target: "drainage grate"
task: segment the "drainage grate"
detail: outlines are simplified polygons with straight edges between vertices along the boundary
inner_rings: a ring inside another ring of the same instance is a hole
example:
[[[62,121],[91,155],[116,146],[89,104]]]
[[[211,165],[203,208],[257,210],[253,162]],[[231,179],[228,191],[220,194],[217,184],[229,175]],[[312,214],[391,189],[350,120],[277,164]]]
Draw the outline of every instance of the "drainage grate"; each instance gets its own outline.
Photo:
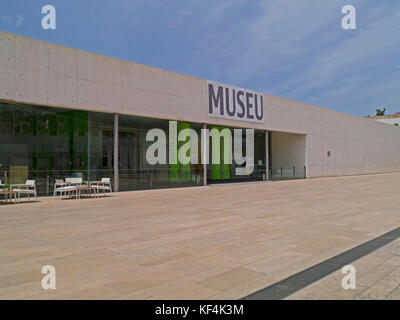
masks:
[[[295,292],[332,273],[340,269],[344,266],[382,247],[400,237],[400,228],[397,228],[389,232],[345,252],[322,262],[287,278],[249,295],[241,299],[244,300],[279,300],[287,297]]]

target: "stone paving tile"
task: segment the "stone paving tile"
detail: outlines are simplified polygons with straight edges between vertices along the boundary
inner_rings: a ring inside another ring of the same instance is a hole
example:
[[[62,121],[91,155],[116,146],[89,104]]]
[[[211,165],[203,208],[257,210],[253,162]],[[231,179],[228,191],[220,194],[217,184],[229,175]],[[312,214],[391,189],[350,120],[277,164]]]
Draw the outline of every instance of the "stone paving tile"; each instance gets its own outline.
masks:
[[[192,299],[199,300],[203,300],[216,295],[220,291],[214,290],[198,284],[192,284],[187,286],[173,289],[162,294],[157,296],[150,297],[150,299],[155,300],[194,300]]]
[[[122,294],[116,291],[110,289],[103,286],[98,286],[100,287],[96,287],[87,289],[80,290],[70,294],[58,296],[57,299],[70,300],[70,299],[77,300],[75,299],[84,300],[105,300],[116,299],[121,298]]]
[[[263,275],[254,279],[254,280],[247,281],[237,286],[232,287],[234,288],[224,290],[217,294],[210,297],[208,299],[219,300],[236,300],[244,297],[248,295],[249,291],[255,292],[264,288],[274,283],[279,279],[276,275],[272,274]]]
[[[230,289],[252,280],[257,279],[262,277],[264,274],[243,268],[237,268],[207,279],[197,283],[199,284],[212,289],[221,291]]]
[[[143,289],[143,290],[125,295],[120,299],[137,299],[141,298],[146,299],[151,299],[156,296],[166,295],[171,292],[178,290],[183,287],[190,286],[204,280],[223,273],[230,270],[230,267],[218,267],[216,268],[212,268],[208,270],[188,276],[172,281],[168,282],[156,287]]]
[[[296,265],[301,262],[312,256],[310,254],[300,253],[292,251],[288,251],[269,257],[251,264],[245,265],[246,269],[267,273],[281,271],[283,266],[287,267],[292,265]]]
[[[240,298],[400,226],[400,199],[397,194],[400,187],[400,173],[247,184],[128,192],[97,199],[68,200],[41,198],[36,202],[0,206],[0,299],[95,299],[152,299],[169,296],[177,299],[184,295],[207,299]],[[384,251],[379,250],[364,262],[364,258],[356,262],[361,292],[346,293],[334,286],[337,297],[372,296],[370,288],[376,283],[380,295],[387,294],[388,299],[399,295],[399,288],[393,288],[397,279],[394,272],[400,262],[400,242],[394,242]],[[55,265],[57,272],[57,289],[50,292],[41,290],[41,267],[48,264]],[[329,287],[321,285],[320,296],[329,297]],[[298,297],[311,298],[300,292],[313,292],[308,287],[296,293]]]

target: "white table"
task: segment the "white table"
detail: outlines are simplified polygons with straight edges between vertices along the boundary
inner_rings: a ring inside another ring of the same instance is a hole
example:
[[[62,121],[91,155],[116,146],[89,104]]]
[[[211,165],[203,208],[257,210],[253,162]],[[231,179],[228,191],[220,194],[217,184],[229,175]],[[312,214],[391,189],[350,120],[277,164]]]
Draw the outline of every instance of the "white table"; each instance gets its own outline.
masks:
[[[14,195],[14,203],[18,202],[17,201],[18,192],[7,189],[0,189],[0,194],[7,196],[5,195],[11,195],[11,197],[10,198],[6,197],[5,199],[6,203],[7,203],[9,199],[11,204],[12,202],[12,195]]]

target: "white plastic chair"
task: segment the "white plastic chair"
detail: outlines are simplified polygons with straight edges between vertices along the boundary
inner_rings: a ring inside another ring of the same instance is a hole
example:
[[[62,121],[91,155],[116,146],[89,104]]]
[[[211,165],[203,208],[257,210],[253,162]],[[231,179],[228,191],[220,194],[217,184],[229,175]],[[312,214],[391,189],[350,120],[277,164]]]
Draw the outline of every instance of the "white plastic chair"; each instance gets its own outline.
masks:
[[[95,181],[91,182],[90,186],[92,187],[96,187],[97,191],[98,192],[102,190],[105,196],[107,190],[108,191],[112,194],[112,190],[111,179],[109,178],[102,178],[101,181]]]
[[[65,185],[62,187],[57,189],[61,190],[59,191],[63,190],[65,194],[71,195],[74,191],[75,192],[75,196],[78,197],[78,186],[82,185],[83,180],[81,179],[83,178],[65,178]]]
[[[61,196],[69,192],[74,190],[74,187],[68,184],[61,179],[57,179],[55,180],[53,196],[54,198],[59,192],[60,196]]]
[[[71,195],[72,192],[75,192],[77,195],[77,186],[81,185],[83,181],[82,182],[82,178],[67,178],[66,177],[65,182],[61,179],[56,179],[54,187],[53,197],[55,197],[59,192],[60,196],[67,195]]]
[[[15,191],[18,193],[18,198],[20,198],[20,195],[23,194],[27,194],[28,196],[28,200],[30,200],[30,195],[34,195],[36,200],[37,200],[37,193],[36,189],[35,180],[27,180],[25,184],[15,184],[10,186],[10,190]]]
[[[67,184],[72,185],[81,185],[83,181],[83,179],[81,178],[66,178],[65,181]]]

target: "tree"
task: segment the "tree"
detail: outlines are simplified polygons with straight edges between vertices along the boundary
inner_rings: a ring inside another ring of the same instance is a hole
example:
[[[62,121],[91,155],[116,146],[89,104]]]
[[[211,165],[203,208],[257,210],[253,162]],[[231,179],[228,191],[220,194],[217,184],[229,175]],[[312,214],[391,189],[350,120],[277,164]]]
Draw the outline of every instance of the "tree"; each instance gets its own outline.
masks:
[[[376,116],[384,116],[385,114],[386,108],[381,109],[383,110],[379,109],[376,109]]]

